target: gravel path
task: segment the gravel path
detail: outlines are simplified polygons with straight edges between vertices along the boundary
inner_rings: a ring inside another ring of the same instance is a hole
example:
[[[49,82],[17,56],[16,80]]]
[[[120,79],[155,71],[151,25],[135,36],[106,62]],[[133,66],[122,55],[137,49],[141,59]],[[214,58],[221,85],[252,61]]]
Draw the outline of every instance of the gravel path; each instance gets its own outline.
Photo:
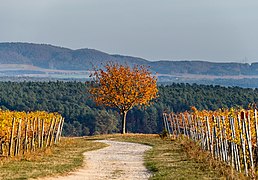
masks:
[[[135,180],[133,179],[141,180],[148,179],[151,175],[143,165],[143,155],[145,151],[151,148],[150,146],[140,144],[123,142],[112,141],[106,140],[100,140],[97,142],[102,142],[108,144],[109,146],[105,148],[94,151],[85,152],[84,154],[85,158],[84,163],[85,164],[83,168],[66,176],[59,177],[55,178],[45,178],[48,180],[104,180],[114,179],[119,180]]]

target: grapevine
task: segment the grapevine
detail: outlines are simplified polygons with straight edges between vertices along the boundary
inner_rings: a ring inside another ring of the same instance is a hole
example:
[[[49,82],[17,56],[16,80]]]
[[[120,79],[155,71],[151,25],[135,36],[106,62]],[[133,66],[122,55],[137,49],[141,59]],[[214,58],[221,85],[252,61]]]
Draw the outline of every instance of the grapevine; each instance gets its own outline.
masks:
[[[238,171],[244,171],[246,175],[254,176],[255,169],[258,164],[257,160],[258,146],[258,127],[257,110],[251,107],[247,110],[239,108],[221,109],[214,111],[206,111],[208,110],[199,111],[194,106],[190,112],[184,112],[176,114],[174,113],[163,113],[164,121],[168,124],[165,127],[171,136],[179,137],[182,134],[196,141],[205,150],[209,151],[213,158],[223,161],[234,168]]]
[[[7,111],[0,110],[0,156],[4,157],[11,156],[16,156],[33,151],[39,148],[47,147],[57,143],[60,139],[63,124],[64,120],[60,114],[56,113],[48,113],[44,111],[28,112],[30,113],[13,111],[5,110]]]

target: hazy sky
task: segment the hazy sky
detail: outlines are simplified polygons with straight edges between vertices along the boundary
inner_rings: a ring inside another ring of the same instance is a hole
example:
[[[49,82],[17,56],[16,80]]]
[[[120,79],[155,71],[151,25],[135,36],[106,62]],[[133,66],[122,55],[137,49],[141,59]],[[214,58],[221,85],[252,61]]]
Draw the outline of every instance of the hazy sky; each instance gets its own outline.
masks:
[[[91,48],[96,49],[113,54],[119,54],[136,56],[145,58],[151,60],[167,59],[172,60],[190,60],[194,59],[214,61],[247,62],[251,62],[258,61],[258,0],[0,0],[0,42],[23,42],[46,43],[75,49],[80,48]]]

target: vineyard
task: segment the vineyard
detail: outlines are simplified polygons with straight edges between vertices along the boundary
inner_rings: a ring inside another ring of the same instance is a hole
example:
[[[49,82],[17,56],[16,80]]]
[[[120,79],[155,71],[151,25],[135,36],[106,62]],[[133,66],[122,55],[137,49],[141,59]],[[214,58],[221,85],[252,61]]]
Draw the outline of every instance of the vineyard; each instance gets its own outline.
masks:
[[[57,143],[60,139],[64,120],[60,114],[56,113],[49,113],[42,111],[31,112],[29,113],[24,112],[4,111],[0,111],[0,157],[16,156],[39,149],[50,146]]]
[[[179,136],[184,135],[198,143],[202,149],[209,151],[212,157],[218,160],[224,161],[224,162],[232,167],[239,172],[244,172],[248,176],[254,176],[258,163],[258,126],[257,111],[254,107],[248,110],[238,109],[228,109],[213,111],[199,111],[195,108],[192,108],[192,112],[185,112],[176,114],[174,113],[164,113],[163,117],[165,128],[170,136],[178,137]]]

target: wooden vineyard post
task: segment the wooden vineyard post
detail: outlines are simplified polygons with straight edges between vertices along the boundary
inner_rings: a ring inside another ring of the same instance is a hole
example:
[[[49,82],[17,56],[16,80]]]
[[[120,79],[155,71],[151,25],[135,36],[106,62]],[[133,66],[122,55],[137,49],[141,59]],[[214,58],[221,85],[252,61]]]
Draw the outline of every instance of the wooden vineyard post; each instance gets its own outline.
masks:
[[[54,125],[52,129],[50,142],[50,146],[51,146],[54,139],[55,132],[56,126],[57,118],[55,118],[54,123]]]
[[[251,139],[251,131],[250,118],[250,110],[246,111],[248,112],[247,120],[248,122],[247,126],[248,128],[248,133],[250,141]]]
[[[241,172],[240,158],[239,153],[238,145],[234,142],[234,155],[236,163],[236,170],[240,172]],[[233,133],[234,138],[233,136],[234,140],[236,138],[235,125],[235,120],[232,116]]]
[[[200,140],[199,139],[199,123],[200,119],[198,117],[195,122],[195,132],[196,136],[194,137],[196,137],[196,141]]]
[[[234,168],[234,150],[233,143],[231,140],[230,144],[231,148],[231,167]],[[233,135],[233,129],[232,124],[232,120],[233,119],[229,118],[230,123],[231,135],[232,137]]]
[[[175,115],[176,121],[177,132],[177,136],[180,135],[180,129],[179,124],[178,117],[179,116]]]
[[[25,124],[25,135],[24,142],[23,153],[28,152],[28,120],[26,117]]]
[[[238,124],[240,133],[240,137],[242,146],[243,157],[245,172],[245,173],[248,177],[248,169],[246,159],[246,153],[245,146],[244,131],[245,131],[244,124],[244,120],[242,125],[241,127],[241,122],[240,115],[238,115]],[[245,113],[243,112],[241,112],[241,117],[242,115],[243,114]]]
[[[212,154],[213,159],[215,154],[214,151],[215,147],[214,146],[214,130],[213,126],[211,126],[213,124],[208,125],[210,126],[210,131],[211,135],[210,134],[211,139],[211,143],[212,151],[211,150]]]
[[[23,120],[19,119],[18,124],[17,130],[17,134],[15,146],[15,151],[14,155],[17,156],[15,155],[19,155],[20,148],[21,136],[21,121]]]
[[[40,129],[40,118],[37,118],[37,125],[38,123],[37,128],[37,134],[38,144],[38,148],[40,148],[41,141],[40,134],[41,136]]]
[[[209,126],[209,121],[208,117],[204,117],[206,118],[206,123],[208,136],[210,148],[210,152],[213,158],[213,143],[211,135],[210,124]]]
[[[171,135],[170,128],[169,127],[168,120],[167,116],[169,116],[165,113],[163,113],[163,120],[165,132],[166,130],[169,135],[170,137]]]
[[[211,143],[215,146],[213,148],[214,156],[213,156],[216,160],[218,158],[217,147],[217,141],[216,143],[217,138],[216,135],[217,137],[216,128],[217,127],[213,126],[212,131],[213,143]]]
[[[166,121],[166,113],[163,113],[163,118],[164,130],[167,131],[167,127],[165,126],[167,126]]]
[[[256,144],[258,144],[258,132],[257,129],[258,131],[258,127],[257,114],[257,109],[255,109],[254,112],[255,124],[256,138]]]
[[[226,135],[225,121],[225,117],[223,116],[220,118],[222,119],[222,123],[223,127],[222,126],[223,130],[222,128],[223,143],[224,148],[223,148],[225,152],[225,156],[224,154],[225,158],[225,163],[226,161],[228,165],[229,163],[229,158],[228,145],[228,141]]]
[[[3,145],[1,137],[0,140],[0,157],[3,156]]]
[[[231,149],[232,167],[236,167],[234,168],[238,171],[242,171],[239,169],[241,168],[240,166],[240,162],[238,154],[238,149],[236,143],[233,141],[231,143]],[[229,118],[230,122],[232,140],[236,140],[234,139],[236,138],[235,127],[234,118],[232,117]]]
[[[197,124],[196,128],[197,126],[196,130],[198,131],[196,131],[197,133],[197,140],[199,141],[201,138],[201,130],[200,119],[197,119],[196,124],[197,122],[196,126]]]
[[[197,135],[198,137],[198,131],[197,127],[198,129],[197,124],[198,117],[194,117],[196,118],[193,118],[193,122],[194,130],[193,129],[194,135],[193,134],[194,138],[194,141],[197,141],[198,139]]]
[[[214,124],[213,127],[213,135],[215,143],[214,153],[215,157],[214,155],[215,159],[219,159],[219,155],[218,142],[217,131],[216,126],[216,122],[215,124],[216,119],[214,115],[213,118],[212,116]]]
[[[224,117],[221,117],[222,125],[221,129],[220,127],[221,131],[221,146],[222,154],[222,158],[224,162],[227,162],[227,154],[226,143],[226,139],[225,126]]]
[[[188,117],[189,129],[189,138],[193,138],[192,135],[192,125],[191,116],[188,112],[188,116],[186,117]]]
[[[248,113],[248,116],[246,120],[245,113],[244,116],[244,122],[243,120],[245,128],[246,136],[248,146],[249,154],[250,164],[252,175],[254,172],[254,164],[253,159],[252,146],[251,137],[250,122],[250,113]],[[248,125],[246,124],[247,122],[245,121],[248,120]]]
[[[170,123],[171,130],[171,134],[174,135],[174,124],[173,119],[174,121],[173,117],[174,116],[170,114],[172,113],[168,114]]]
[[[11,156],[12,156],[13,146],[13,140],[14,136],[13,138],[14,134],[15,120],[15,118],[13,118],[12,123],[12,127],[10,140],[9,147],[9,151],[8,155]]]
[[[35,125],[36,127],[35,121],[36,121],[34,117],[31,124],[32,128],[31,126],[32,131],[31,144],[31,151],[35,151]]]
[[[173,116],[173,122],[174,130],[174,134],[177,138],[178,133],[177,128],[177,122],[176,115],[175,114],[171,115]]]
[[[207,126],[204,127],[206,127],[205,136],[205,150],[210,151],[209,138],[208,133]]]
[[[62,119],[61,123],[61,127],[60,132],[58,136],[58,140],[59,142],[62,134],[62,131],[64,123],[64,118],[60,118]]]
[[[201,143],[202,149],[205,149],[205,136],[203,123],[200,121],[200,127],[201,139]]]
[[[41,129],[41,133],[40,138],[41,136],[41,141],[40,148],[43,148],[44,140],[44,119],[42,119]]]
[[[60,118],[58,125],[58,127],[54,141],[54,144],[57,144],[59,140],[60,131],[61,131],[62,118]]]
[[[191,122],[191,137],[195,142],[195,116],[194,115],[190,115],[188,116],[192,116],[188,118],[192,120],[190,120]]]
[[[183,113],[181,114],[182,118],[182,122],[183,128],[183,132],[185,136],[187,135],[186,130],[186,126],[184,117]]]
[[[184,117],[185,127],[186,134],[188,138],[190,138],[190,134],[189,136],[190,130],[190,126],[187,116],[188,112]]]
[[[55,119],[51,119],[51,122],[49,127],[47,136],[46,147],[50,145],[49,141],[50,141],[51,138],[50,137],[53,124],[54,120]]]
[[[168,113],[166,117],[167,131],[169,135],[169,137],[171,137],[171,133],[170,128],[168,121]]]
[[[3,156],[4,153],[3,148],[3,142],[1,138],[0,141],[0,157]]]
[[[185,116],[185,118],[187,121],[186,129],[188,137],[189,138],[191,138],[191,119],[189,119],[189,113],[187,112]]]
[[[197,122],[198,132],[198,140],[201,140],[202,135],[201,134],[201,123],[199,118]]]
[[[258,164],[258,128],[257,113],[257,109],[254,110],[255,125],[256,139],[256,146],[255,149],[256,147],[255,151],[256,163],[257,166]]]
[[[218,139],[218,144],[220,159],[222,161],[224,161],[224,150],[222,138],[222,132],[220,122],[220,117],[216,117],[217,124],[218,128],[218,132],[220,133]]]
[[[205,150],[210,151],[209,137],[208,126],[207,128],[207,123],[208,122],[204,123],[205,131]]]

